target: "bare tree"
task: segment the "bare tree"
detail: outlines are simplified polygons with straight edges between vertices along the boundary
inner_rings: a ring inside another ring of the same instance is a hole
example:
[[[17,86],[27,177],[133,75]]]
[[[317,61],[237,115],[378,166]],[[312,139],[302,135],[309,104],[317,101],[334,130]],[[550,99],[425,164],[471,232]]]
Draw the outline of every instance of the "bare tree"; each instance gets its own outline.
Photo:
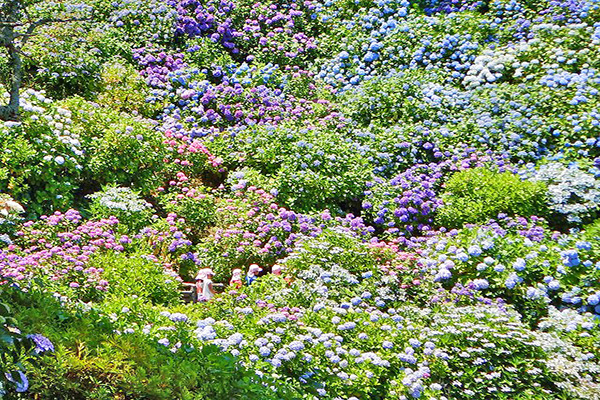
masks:
[[[43,3],[45,0],[0,0],[0,47],[4,47],[8,56],[8,78],[6,83],[10,101],[5,105],[0,105],[0,120],[9,121],[17,121],[19,116],[20,90],[23,78],[23,66],[22,59],[23,49],[28,40],[33,36],[38,28],[48,24],[66,22],[88,20],[84,17],[63,18],[44,16],[32,17],[28,10],[32,6]],[[63,14],[64,9],[53,10],[56,15]]]

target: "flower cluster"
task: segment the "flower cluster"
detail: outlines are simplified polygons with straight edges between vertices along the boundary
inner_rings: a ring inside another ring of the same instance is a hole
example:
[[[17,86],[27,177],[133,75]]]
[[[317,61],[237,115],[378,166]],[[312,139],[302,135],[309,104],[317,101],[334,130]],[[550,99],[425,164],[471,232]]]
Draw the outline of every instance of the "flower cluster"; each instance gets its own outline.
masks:
[[[98,204],[112,210],[118,210],[133,213],[145,210],[152,207],[151,204],[140,198],[139,195],[134,192],[129,188],[123,187],[110,187],[103,191],[95,193],[88,197],[92,199],[98,199]]]
[[[598,212],[600,203],[600,180],[592,174],[582,170],[575,164],[568,167],[558,162],[553,162],[542,165],[537,169],[531,168],[523,172],[532,180],[544,182],[548,184],[549,200],[551,208],[557,213],[563,216],[570,223],[580,223],[586,220],[592,219]]]
[[[533,217],[529,220],[522,218],[513,219],[505,217],[497,221],[482,226],[465,229],[459,233],[454,231],[428,239],[421,253],[420,264],[431,273],[434,279],[450,286],[458,284],[466,285],[489,296],[496,296],[507,299],[525,310],[546,310],[548,302],[564,307],[572,307],[582,311],[599,313],[597,288],[586,285],[598,276],[599,264],[594,258],[591,243],[586,240],[586,236],[566,235],[551,231],[544,226],[544,221]]]
[[[218,220],[216,229],[213,236],[203,239],[198,248],[198,259],[200,263],[214,266],[218,280],[227,277],[231,269],[246,265],[250,262],[272,263],[293,251],[295,244],[303,239],[317,236],[331,227],[352,233],[353,235],[367,239],[372,229],[364,224],[363,219],[349,214],[345,217],[334,217],[326,210],[315,216],[306,215],[292,211],[278,205],[271,194],[252,186],[246,188],[240,187],[233,198],[225,198],[219,203],[216,211]]]
[[[94,290],[105,291],[109,283],[102,278],[102,271],[87,265],[92,255],[102,251],[123,251],[128,241],[116,236],[113,230],[119,222],[115,217],[98,221],[82,221],[81,215],[76,210],[70,210],[64,213],[57,212],[48,216],[42,216],[40,223],[26,222],[21,230],[17,231],[15,242],[0,250],[0,271],[3,283],[14,282],[24,286],[28,285],[28,281],[34,277],[56,281],[77,290],[84,291]]]

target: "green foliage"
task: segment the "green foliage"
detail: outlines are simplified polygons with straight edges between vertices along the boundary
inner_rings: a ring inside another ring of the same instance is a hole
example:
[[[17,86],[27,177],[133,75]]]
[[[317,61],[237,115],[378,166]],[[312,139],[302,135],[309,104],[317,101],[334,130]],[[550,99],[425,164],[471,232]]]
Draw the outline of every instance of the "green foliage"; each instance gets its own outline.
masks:
[[[343,110],[344,114],[363,125],[368,126],[372,123],[383,126],[392,126],[397,124],[401,121],[405,124],[409,122],[415,122],[426,118],[433,110],[419,106],[419,101],[424,95],[422,89],[429,84],[438,82],[429,75],[417,70],[408,72],[386,79],[376,79],[366,82],[358,89],[347,93],[344,97]]]
[[[598,97],[600,10],[591,0],[569,2],[523,0],[473,1],[427,0],[407,1],[337,0],[324,2],[131,0],[27,1],[29,21],[44,17],[63,18],[93,10],[90,20],[41,26],[23,48],[24,84],[21,122],[0,124],[0,399],[7,389],[9,399],[121,400],[340,399],[583,400],[600,398],[598,315],[600,311],[600,220],[583,227],[597,217],[594,187],[600,172]],[[233,269],[256,262],[265,269],[257,280],[238,289],[228,288],[207,302],[184,304],[180,299],[180,277],[191,280],[199,265],[214,268],[216,281],[227,282]],[[15,327],[49,336],[58,351],[35,358],[29,338]],[[549,231],[543,217],[560,226],[560,207],[580,215],[569,235]],[[50,214],[39,221],[22,221],[5,206],[13,198],[28,211],[27,219]],[[518,179],[550,162],[566,167],[547,169],[541,183]],[[5,86],[10,75],[5,49],[0,49],[0,78]],[[28,394],[14,392],[23,379],[17,371],[26,371],[32,385]],[[283,266],[283,277],[268,272],[275,262]],[[520,175],[475,166],[498,165]]]
[[[150,91],[148,86],[135,68],[120,58],[115,59],[103,65],[101,73],[102,85],[102,89],[96,98],[99,104],[112,110],[131,113],[134,115],[138,115],[149,118],[155,116],[163,108],[164,104],[157,102],[150,102],[146,99],[150,96]]]
[[[93,258],[91,265],[96,268],[103,269],[103,276],[109,283],[108,298],[114,297],[135,296],[153,304],[170,305],[177,304],[180,299],[178,288],[179,284],[176,278],[167,273],[162,265],[146,256],[138,254],[103,254]]]
[[[39,31],[26,46],[25,69],[31,73],[24,79],[46,90],[50,96],[57,99],[75,95],[91,98],[100,88],[100,75],[103,62],[106,55],[100,48],[104,38],[101,34],[90,32],[89,27],[86,23],[77,22],[72,23],[48,25]]]
[[[198,37],[188,41],[188,46],[198,46],[198,50],[189,55],[189,60],[196,65],[204,66],[217,65],[234,65],[234,61],[229,53],[222,51],[222,45],[218,42],[216,43],[208,38],[204,37]]]
[[[456,173],[446,183],[445,190],[442,196],[444,206],[438,210],[437,222],[442,226],[450,228],[458,228],[467,223],[484,223],[502,213],[512,216],[543,216],[547,215],[546,196],[546,185],[521,180],[518,176],[508,172],[499,173],[482,167],[467,170]]]
[[[162,135],[152,129],[149,122],[76,97],[56,104],[39,92],[30,91],[23,94],[23,98],[28,104],[23,121],[19,124],[0,126],[0,146],[5,149],[0,156],[0,190],[10,195],[25,206],[30,215],[38,215],[79,205],[81,192],[88,193],[99,190],[101,186],[108,184],[132,186],[146,195],[153,191],[164,182],[166,169],[163,159],[167,151],[162,145]]]
[[[24,373],[37,356],[36,349],[36,345],[33,339],[22,333],[18,326],[18,322],[15,318],[15,313],[10,300],[12,289],[7,289],[0,286],[0,395],[0,400],[6,394],[12,395],[16,392],[25,392],[29,386],[27,377]]]
[[[33,144],[29,142],[27,136],[23,130],[18,128],[8,129],[0,129],[0,146],[3,150],[0,153],[0,191],[11,193],[15,197],[22,198],[30,187],[27,183],[28,178],[32,176],[32,162],[36,157],[36,150]]]
[[[335,211],[355,203],[362,193],[363,187],[359,182],[364,182],[371,173],[371,168],[354,143],[348,140],[339,132],[325,128],[298,129],[294,125],[283,127],[250,127],[238,133],[233,137],[222,137],[209,144],[211,150],[225,159],[226,164],[234,169],[243,159],[243,165],[250,168],[232,173],[231,181],[234,184],[242,184],[259,185],[266,190],[275,193],[279,202],[293,210],[307,212],[321,210],[325,208]]]
[[[103,107],[76,97],[72,97],[64,103],[72,112],[72,117],[74,126],[73,131],[80,135],[86,157],[82,172],[82,180],[87,189],[97,190],[102,185],[111,184],[131,186],[139,190],[145,195],[154,190],[163,183],[166,166],[163,160],[166,154],[166,150],[162,145],[162,135],[152,129],[150,122],[123,113],[110,107]]]
[[[587,240],[591,243],[594,254],[600,255],[600,219],[597,219],[592,223],[584,227],[582,235]]]
[[[81,156],[78,139],[64,134],[69,128],[69,111],[53,104],[41,94],[32,91],[22,94],[23,100],[30,104],[22,122],[18,124],[0,126],[0,147],[4,149],[0,157],[0,191],[7,193],[25,206],[29,214],[38,215],[44,212],[67,208],[73,203],[80,175],[80,167]],[[42,119],[39,114],[45,114]]]
[[[208,399],[226,400],[233,399],[280,399],[291,398],[280,392],[277,397],[269,387],[275,382],[267,378],[261,379],[255,372],[242,366],[236,358],[214,346],[190,347],[190,330],[179,324],[179,328],[174,332],[183,341],[173,350],[157,343],[155,335],[143,331],[140,324],[151,322],[164,328],[165,321],[143,298],[124,297],[114,298],[104,309],[70,302],[65,298],[63,303],[43,291],[33,290],[28,296],[16,295],[12,299],[24,324],[41,328],[55,343],[57,350],[53,356],[41,358],[35,369],[30,370],[31,394],[46,399],[84,400],[116,399]],[[128,332],[120,326],[121,322],[135,328]],[[172,330],[164,329],[156,332],[165,335]]]
[[[391,253],[379,252],[374,248],[356,238],[344,233],[340,233],[333,231],[326,231],[317,239],[309,240],[302,243],[292,256],[286,258],[286,266],[292,271],[302,271],[309,265],[321,264],[323,266],[335,265],[347,270],[352,273],[360,273],[368,271],[376,271],[379,266],[384,263],[385,257],[389,260],[394,257]]]
[[[108,340],[95,349],[89,349],[82,343],[74,349],[64,349],[58,352],[55,359],[46,358],[41,366],[32,375],[33,384],[31,390],[44,398],[78,399],[93,400],[122,398],[131,399],[142,399],[169,400],[175,398],[185,400],[204,399],[208,400],[251,399],[278,399],[269,388],[262,385],[260,379],[251,371],[241,367],[235,358],[229,354],[221,352],[216,346],[207,346],[199,350],[189,348],[176,355],[138,335],[123,335]]]
[[[217,204],[215,196],[209,193],[205,193],[208,189],[201,186],[196,188],[193,195],[187,195],[174,193],[170,193],[160,198],[163,206],[167,212],[174,213],[179,217],[184,219],[185,223],[181,224],[180,229],[185,230],[192,241],[197,241],[205,234],[207,229],[215,224],[217,220]]]

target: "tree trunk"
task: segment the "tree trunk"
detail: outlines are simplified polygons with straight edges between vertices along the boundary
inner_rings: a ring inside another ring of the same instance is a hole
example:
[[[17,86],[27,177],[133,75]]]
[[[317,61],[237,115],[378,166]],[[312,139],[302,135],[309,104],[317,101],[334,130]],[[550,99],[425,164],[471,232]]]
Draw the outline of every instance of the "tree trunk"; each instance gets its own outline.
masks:
[[[9,101],[8,105],[0,106],[0,120],[9,121],[18,121],[19,117],[20,89],[22,81],[22,62],[21,57],[17,49],[12,44],[7,47],[10,59],[10,79],[8,91],[9,91]]]
[[[7,89],[9,94],[9,101],[7,105],[0,106],[0,120],[9,121],[17,121],[19,118],[20,89],[22,81],[22,61],[20,51],[15,42],[15,25],[19,20],[19,13],[22,6],[19,0],[9,0],[5,2],[0,10],[0,22],[3,23],[0,35],[0,44],[5,47],[9,57],[9,61],[10,75]]]

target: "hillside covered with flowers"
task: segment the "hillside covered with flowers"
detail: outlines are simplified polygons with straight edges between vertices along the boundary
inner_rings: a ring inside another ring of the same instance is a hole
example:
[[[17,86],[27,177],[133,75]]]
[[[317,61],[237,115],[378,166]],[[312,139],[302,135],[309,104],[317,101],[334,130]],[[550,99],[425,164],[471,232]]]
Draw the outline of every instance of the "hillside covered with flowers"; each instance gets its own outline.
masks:
[[[13,11],[14,0],[0,0],[0,105],[18,103],[19,112],[0,122],[0,399],[122,400],[126,399],[489,400],[600,400],[600,2],[596,0],[27,0]]]

